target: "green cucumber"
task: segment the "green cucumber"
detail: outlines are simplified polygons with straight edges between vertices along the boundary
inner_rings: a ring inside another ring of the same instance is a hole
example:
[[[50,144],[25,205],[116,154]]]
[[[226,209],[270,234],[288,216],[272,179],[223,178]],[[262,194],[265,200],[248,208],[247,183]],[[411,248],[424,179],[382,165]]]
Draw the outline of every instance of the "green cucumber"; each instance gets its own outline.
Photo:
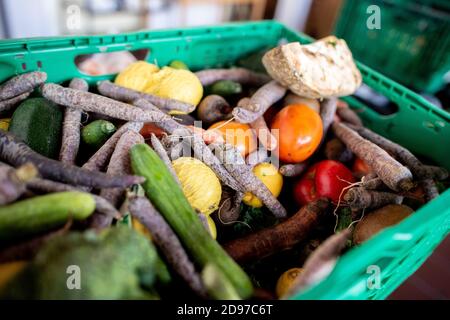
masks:
[[[187,70],[189,70],[188,66],[182,61],[178,60],[173,60],[169,65],[169,67],[176,69]]]
[[[229,80],[220,80],[211,85],[208,91],[209,94],[212,94],[219,95],[224,97],[232,95],[241,93],[242,91],[242,87],[240,83]]]
[[[248,276],[240,267],[209,234],[202,224],[196,213],[187,200],[183,192],[166,167],[164,163],[154,151],[147,144],[137,144],[130,149],[131,165],[134,173],[147,178],[143,186],[147,196],[175,231],[190,254],[197,263],[201,269],[208,264],[214,264],[223,274],[232,285],[241,298],[247,298],[251,296],[252,292],[252,285]]]
[[[0,241],[6,240],[10,240],[50,230],[56,227],[64,225],[68,219],[83,220],[93,213],[95,209],[95,201],[91,194],[75,191],[48,194],[24,200],[5,206],[0,207]]]
[[[56,158],[59,152],[60,148],[61,131],[63,118],[63,113],[60,107],[45,98],[32,98],[26,100],[19,105],[13,114],[10,122],[9,131],[22,140],[33,150],[49,158]]]
[[[82,128],[81,132],[81,136],[84,143],[92,148],[97,149],[101,147],[107,140],[116,130],[116,128],[114,124],[106,120],[95,120]]]

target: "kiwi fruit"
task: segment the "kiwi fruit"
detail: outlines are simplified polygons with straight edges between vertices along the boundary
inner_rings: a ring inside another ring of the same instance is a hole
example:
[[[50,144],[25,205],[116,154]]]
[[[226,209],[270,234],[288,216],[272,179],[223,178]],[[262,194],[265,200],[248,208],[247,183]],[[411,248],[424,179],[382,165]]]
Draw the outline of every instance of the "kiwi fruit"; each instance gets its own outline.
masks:
[[[394,204],[390,204],[376,210],[364,216],[362,220],[357,224],[353,233],[353,243],[356,245],[360,244],[373,236],[385,228],[392,226],[398,223],[410,215],[414,210],[405,205]]]

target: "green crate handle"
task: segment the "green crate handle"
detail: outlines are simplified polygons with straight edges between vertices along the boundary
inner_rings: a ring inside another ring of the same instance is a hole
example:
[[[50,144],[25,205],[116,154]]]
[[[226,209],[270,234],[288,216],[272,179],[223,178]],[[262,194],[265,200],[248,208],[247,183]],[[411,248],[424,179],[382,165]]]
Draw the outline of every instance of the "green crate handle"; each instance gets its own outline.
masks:
[[[77,55],[127,50],[150,49],[149,61],[156,59],[162,66],[174,59],[184,60],[194,71],[204,66],[229,66],[237,59],[247,54],[269,46],[274,46],[282,39],[289,41],[312,42],[312,38],[294,31],[275,21],[262,21],[247,23],[236,23],[212,27],[202,27],[174,30],[144,31],[115,35],[22,39],[0,41],[0,83],[16,74],[41,69],[47,71],[50,82],[63,82],[75,77],[81,77],[93,84],[102,79],[110,79],[115,75],[89,76],[81,73],[75,66],[74,60]],[[357,248],[352,249],[342,257],[329,277],[303,294],[297,295],[293,299],[384,299],[403,281],[418,268],[450,230],[450,190],[447,191],[396,226],[386,230]],[[450,170],[450,148],[444,148],[450,145],[450,115],[436,107],[418,95],[361,63],[357,63],[365,83],[397,104],[400,108],[395,114],[384,116],[377,113],[353,97],[345,98],[360,115],[367,126],[419,154],[428,155],[436,162]],[[378,290],[367,290],[366,285],[366,267],[371,264],[382,264],[382,287]]]

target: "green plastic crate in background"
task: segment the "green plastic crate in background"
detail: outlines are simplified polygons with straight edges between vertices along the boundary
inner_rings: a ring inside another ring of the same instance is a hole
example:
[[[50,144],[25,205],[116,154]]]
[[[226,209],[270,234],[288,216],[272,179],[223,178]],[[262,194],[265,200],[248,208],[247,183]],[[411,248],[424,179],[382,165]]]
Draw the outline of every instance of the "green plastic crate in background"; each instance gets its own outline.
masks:
[[[74,61],[78,55],[84,54],[125,50],[149,49],[148,61],[164,65],[175,59],[185,61],[193,71],[207,67],[230,66],[238,59],[258,50],[276,45],[281,41],[299,41],[307,44],[311,38],[291,30],[275,21],[257,22],[210,27],[157,31],[143,31],[134,33],[114,35],[25,39],[0,41],[0,83],[16,74],[40,69],[46,71],[50,82],[63,82],[75,77],[81,77],[93,84],[100,79],[111,79],[115,75],[108,75],[95,77],[82,74],[76,67]],[[374,299],[385,298],[419,267],[448,233],[450,229],[450,189],[398,225],[387,229],[366,243],[346,253],[339,261],[334,271],[327,279],[295,299]],[[399,111],[388,116],[381,116],[351,96],[346,99],[359,113],[367,126],[408,148],[412,151],[450,169],[450,114],[438,109],[418,95],[358,62],[365,83],[399,105]],[[370,291],[366,285],[368,275],[366,271],[369,265],[378,265],[381,269],[381,288]]]
[[[339,20],[336,26],[336,35],[345,39],[352,51],[355,58],[399,82],[420,91],[434,93],[444,85],[444,75],[450,71],[450,1],[444,0],[411,1],[401,0],[346,0],[341,11]],[[366,23],[370,15],[366,11],[371,4],[379,6],[381,14],[381,29],[368,29]]]

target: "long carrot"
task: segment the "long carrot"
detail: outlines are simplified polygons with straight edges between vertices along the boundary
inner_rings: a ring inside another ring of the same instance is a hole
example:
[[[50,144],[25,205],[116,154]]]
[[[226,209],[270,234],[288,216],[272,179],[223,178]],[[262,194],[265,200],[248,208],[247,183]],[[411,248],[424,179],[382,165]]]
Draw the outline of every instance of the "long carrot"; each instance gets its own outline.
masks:
[[[35,71],[19,75],[12,78],[1,85],[0,86],[0,101],[9,99],[31,91],[38,86],[43,83],[47,80],[47,74],[44,72]]]
[[[263,182],[255,176],[250,167],[247,166],[239,151],[231,145],[224,143],[213,143],[215,150],[218,157],[224,166],[231,175],[238,183],[244,187],[244,191],[250,192],[260,199],[271,212],[278,218],[282,218],[286,217],[286,210],[282,205],[273,195]]]
[[[314,284],[321,281],[329,275],[333,269],[342,251],[347,245],[347,241],[352,234],[351,229],[346,229],[331,236],[322,243],[311,255],[304,264],[303,271],[294,282],[287,292],[286,297],[302,291]]]
[[[395,191],[405,190],[406,191],[412,188],[414,185],[412,181],[413,177],[409,169],[394,159],[384,150],[375,144],[365,139],[352,129],[342,123],[333,122],[332,128],[334,133],[351,151],[368,164],[382,181],[391,189]]]
[[[30,162],[35,165],[39,172],[43,177],[72,184],[99,188],[118,187],[126,187],[134,184],[143,182],[143,178],[135,176],[110,176],[103,173],[86,170],[73,165],[66,164],[52,159],[47,158],[35,152],[24,143],[11,134],[0,130],[0,158],[17,167],[26,163]]]
[[[259,86],[264,84],[270,81],[270,77],[264,74],[256,73],[247,69],[243,68],[233,68],[229,69],[208,69],[196,72],[195,74],[199,79],[203,86],[207,86],[221,80],[229,80],[248,85]]]
[[[32,163],[27,163],[23,165],[16,169],[6,164],[0,163],[0,205],[4,205],[14,201],[20,197],[26,190],[26,182],[34,178],[37,174],[37,170]]]
[[[171,174],[179,185],[181,185],[181,184],[175,172],[170,159],[169,158],[166,151],[158,138],[153,134],[151,134],[151,141],[152,147],[164,163]]]
[[[308,235],[319,223],[321,217],[325,215],[327,207],[329,206],[329,201],[325,199],[319,199],[303,207],[295,214],[286,220],[272,227],[255,232],[243,237],[224,244],[224,248],[233,259],[240,263],[252,262],[271,255],[280,251],[291,248],[298,243],[304,240]]]
[[[199,274],[195,270],[194,264],[189,258],[180,241],[175,233],[161,215],[153,206],[148,199],[144,197],[132,196],[129,200],[129,208],[131,215],[139,220],[150,232],[155,242],[175,271],[181,276],[195,293],[202,297],[207,295]]]
[[[64,111],[64,119],[62,131],[61,150],[60,148],[59,160],[65,163],[74,164],[78,152],[80,141],[80,134],[81,118],[82,114],[81,110],[73,108],[66,108]],[[69,86],[70,88],[83,91],[88,91],[89,87],[88,83],[84,80],[80,78],[75,78],[71,80]]]
[[[352,209],[368,209],[377,208],[389,204],[401,204],[403,200],[403,196],[394,193],[377,191],[372,190],[368,190],[362,187],[355,187],[348,190],[347,191],[344,196],[344,199],[347,203]]]
[[[83,110],[89,112],[94,112],[106,115],[114,118],[128,121],[147,122],[160,122],[170,118],[171,117],[163,113],[158,113],[133,107],[132,105],[125,103],[99,95],[63,87],[56,84],[45,84],[41,86],[42,95],[47,99],[64,106]]]
[[[161,109],[165,111],[181,111],[187,113],[189,113],[195,110],[195,106],[184,102],[172,99],[160,97],[155,95],[144,93],[127,88],[116,85],[109,81],[100,81],[97,87],[99,92],[103,95],[111,98],[117,100],[129,103],[139,99],[144,99],[155,105]]]
[[[309,163],[305,162],[301,162],[303,163],[290,164],[286,164],[281,166],[279,170],[279,171],[283,176],[288,177],[295,177],[301,175],[306,169]]]
[[[136,144],[144,143],[144,138],[138,133],[132,130],[124,132],[117,143],[108,165],[107,174],[110,175],[129,174],[131,171],[129,152],[131,147]],[[122,188],[109,188],[105,189],[102,189],[99,196],[105,199],[115,207],[118,207],[120,203],[124,198],[125,194],[125,190]],[[100,213],[99,212],[92,215],[90,226],[96,229],[102,229],[110,226],[114,217]]]
[[[20,102],[24,100],[29,96],[31,92],[26,92],[24,93],[19,95],[0,102],[0,112],[5,112],[10,110]]]
[[[193,134],[190,129],[178,123],[174,119],[170,118],[168,119],[157,123],[158,126],[170,134],[179,136],[190,144],[194,152],[195,157],[203,162],[214,171],[221,181],[235,190],[242,190],[242,186],[230,175],[217,158],[208,147],[200,136]],[[152,106],[148,101],[141,99],[134,102],[134,105],[141,107],[146,107],[151,108]],[[154,109],[158,112],[162,113],[162,111]]]
[[[363,127],[356,126],[352,126],[353,129],[358,132],[361,136],[370,141],[374,143],[396,157],[410,169],[415,176],[420,179],[434,179],[443,180],[448,177],[448,173],[446,169],[439,167],[423,165],[410,151],[398,144],[393,142],[388,139],[381,136],[367,128]]]
[[[275,149],[277,145],[277,140],[271,133],[269,129],[263,116],[261,116],[256,119],[250,123],[250,127],[255,130],[258,139],[265,148],[270,151]],[[237,107],[242,108],[247,108],[251,102],[251,98],[243,98],[238,102]]]
[[[122,135],[129,130],[134,130],[132,131],[139,132],[142,128],[144,123],[140,122],[128,122],[121,126],[103,145],[82,167],[83,169],[99,171],[104,169],[114,150],[117,143]]]
[[[245,123],[250,123],[254,121],[258,118],[262,116],[266,112],[268,108],[278,101],[282,99],[285,94],[287,89],[282,86],[275,81],[272,81],[259,88],[250,99],[249,103],[244,106],[240,107],[239,106],[233,109],[232,113],[238,122]]]

